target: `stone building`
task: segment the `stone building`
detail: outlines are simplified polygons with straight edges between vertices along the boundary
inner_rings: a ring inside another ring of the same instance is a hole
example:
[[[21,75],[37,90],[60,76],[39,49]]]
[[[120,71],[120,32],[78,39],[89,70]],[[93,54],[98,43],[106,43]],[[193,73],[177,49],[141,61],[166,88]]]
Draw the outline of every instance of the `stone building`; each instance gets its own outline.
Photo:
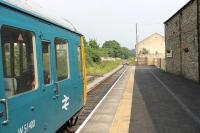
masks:
[[[199,0],[191,0],[170,18],[165,22],[165,30],[166,52],[166,71],[177,75],[182,75],[187,78],[198,82],[200,81],[200,42],[200,28],[199,30],[200,22],[200,14],[199,16],[200,8],[200,4]]]
[[[162,65],[159,63],[161,63],[160,59],[164,59],[165,57],[165,41],[164,36],[161,35],[157,33],[154,33],[142,41],[136,44],[136,56],[137,62],[138,64],[151,65]]]

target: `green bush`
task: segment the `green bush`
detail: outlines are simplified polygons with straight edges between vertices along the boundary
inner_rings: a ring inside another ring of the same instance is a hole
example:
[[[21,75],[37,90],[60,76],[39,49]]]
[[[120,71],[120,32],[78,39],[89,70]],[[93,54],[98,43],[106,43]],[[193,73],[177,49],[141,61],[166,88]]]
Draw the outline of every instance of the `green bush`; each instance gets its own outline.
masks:
[[[90,47],[86,47],[85,49],[86,53],[86,62],[90,64],[92,64],[92,62],[96,63],[100,63],[101,62],[101,58],[98,53],[99,52],[95,52],[96,50],[95,49]]]
[[[135,51],[129,50],[129,49],[125,47],[121,47],[119,43],[118,42],[114,40],[110,41],[107,41],[103,44],[102,49],[95,39],[92,39],[87,43],[85,39],[84,42],[88,44],[85,44],[86,59],[86,63],[87,71],[89,75],[101,75],[106,73],[110,71],[115,68],[121,64],[122,64],[122,61],[101,61],[101,57],[109,57],[125,59],[130,59],[132,58],[134,54],[132,53]],[[129,61],[132,62],[134,61]]]

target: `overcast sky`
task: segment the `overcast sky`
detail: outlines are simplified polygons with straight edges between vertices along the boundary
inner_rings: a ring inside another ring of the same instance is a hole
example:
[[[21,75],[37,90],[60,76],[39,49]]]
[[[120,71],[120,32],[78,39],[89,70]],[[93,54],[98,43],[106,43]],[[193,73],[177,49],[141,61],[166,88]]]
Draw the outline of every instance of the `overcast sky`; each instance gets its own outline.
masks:
[[[138,32],[140,41],[155,32],[157,32],[164,35],[164,27],[163,22],[166,20],[185,4],[190,0],[31,0],[38,4],[46,10],[53,13],[63,17],[69,20],[76,26],[79,31],[85,35],[87,39],[92,38],[96,39],[101,44],[107,40],[116,40],[123,46],[125,46],[131,49],[134,48],[135,42],[135,24],[138,23]]]

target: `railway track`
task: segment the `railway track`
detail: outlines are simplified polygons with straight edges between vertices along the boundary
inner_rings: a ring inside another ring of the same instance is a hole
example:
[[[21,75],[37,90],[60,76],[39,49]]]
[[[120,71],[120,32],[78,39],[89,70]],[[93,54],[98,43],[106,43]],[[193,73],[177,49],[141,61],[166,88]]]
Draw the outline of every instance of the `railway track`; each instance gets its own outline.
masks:
[[[63,133],[74,133],[86,119],[93,110],[105,95],[109,90],[110,88],[122,74],[125,70],[127,66],[125,66],[113,74],[109,77],[107,78],[88,92],[87,97],[88,98],[87,101],[86,105],[81,111],[79,115],[79,118],[77,122],[76,126],[73,127],[69,129],[64,131]]]

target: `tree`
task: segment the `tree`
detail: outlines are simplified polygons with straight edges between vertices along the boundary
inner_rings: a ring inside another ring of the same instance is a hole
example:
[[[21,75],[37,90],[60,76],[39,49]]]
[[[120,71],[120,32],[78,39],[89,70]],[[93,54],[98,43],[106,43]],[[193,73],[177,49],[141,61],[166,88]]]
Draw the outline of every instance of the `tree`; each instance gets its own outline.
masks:
[[[120,48],[120,44],[116,41],[114,40],[110,40],[112,41],[106,41],[103,45],[102,47],[105,48],[113,48],[111,49],[116,48],[114,49]]]
[[[95,39],[91,39],[90,41],[89,39],[89,45],[91,48],[98,49],[99,47],[99,45],[98,45],[96,40]]]
[[[93,64],[92,63],[92,62],[96,63],[100,63],[101,59],[98,53],[99,52],[96,52],[94,48],[88,47],[86,49],[85,47],[86,55],[86,59],[87,63]]]
[[[86,57],[86,64],[96,64],[101,63],[101,57],[109,57],[125,59],[129,59],[130,57],[134,57],[132,51],[125,47],[121,47],[119,43],[116,41],[115,40],[107,41],[103,44],[103,48],[100,48],[96,40],[95,39],[91,39],[93,40],[90,40],[86,48],[85,47]]]
[[[110,57],[116,58],[120,58],[121,56],[121,49],[120,45],[117,41],[113,40],[111,41],[106,41],[103,45],[102,47],[104,48],[108,48],[109,50],[108,54],[109,54]]]
[[[121,49],[122,53],[121,58],[124,59],[128,59],[131,55],[131,53],[129,49],[125,47],[122,47]]]
[[[97,50],[96,48],[96,51],[100,57],[109,57],[109,53],[108,55],[109,51],[109,49],[107,48],[100,48]]]

